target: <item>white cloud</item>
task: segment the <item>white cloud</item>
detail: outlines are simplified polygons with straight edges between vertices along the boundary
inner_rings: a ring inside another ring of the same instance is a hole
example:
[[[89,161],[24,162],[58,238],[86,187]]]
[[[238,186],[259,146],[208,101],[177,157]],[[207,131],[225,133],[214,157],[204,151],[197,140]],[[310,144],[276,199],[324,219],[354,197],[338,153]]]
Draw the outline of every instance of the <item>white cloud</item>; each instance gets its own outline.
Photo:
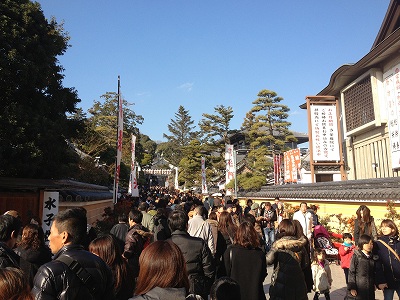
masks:
[[[151,94],[148,92],[140,92],[135,95],[139,97],[145,96],[149,96]]]
[[[186,91],[190,92],[192,90],[194,83],[185,83],[177,87],[180,89],[186,90]]]

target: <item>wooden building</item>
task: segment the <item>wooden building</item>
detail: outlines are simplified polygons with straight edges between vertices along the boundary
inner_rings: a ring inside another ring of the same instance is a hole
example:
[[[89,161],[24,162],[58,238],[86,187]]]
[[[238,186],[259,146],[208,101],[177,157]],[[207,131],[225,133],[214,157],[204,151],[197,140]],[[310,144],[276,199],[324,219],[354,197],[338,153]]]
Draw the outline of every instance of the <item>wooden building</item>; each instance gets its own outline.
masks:
[[[339,99],[343,152],[347,175],[347,179],[352,180],[375,178],[399,177],[400,161],[400,103],[397,99],[400,94],[400,0],[391,0],[379,32],[369,52],[354,64],[347,64],[340,67],[333,73],[328,84],[317,96],[333,96]],[[304,103],[300,108],[306,108]]]

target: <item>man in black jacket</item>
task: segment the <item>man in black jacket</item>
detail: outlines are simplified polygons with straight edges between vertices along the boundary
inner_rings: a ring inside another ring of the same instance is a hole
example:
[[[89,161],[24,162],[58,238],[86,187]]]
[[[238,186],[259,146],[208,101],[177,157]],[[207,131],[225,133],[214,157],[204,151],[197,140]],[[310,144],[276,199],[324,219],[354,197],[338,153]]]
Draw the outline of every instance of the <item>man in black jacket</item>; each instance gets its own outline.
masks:
[[[34,279],[34,285],[32,292],[36,300],[43,299],[83,299],[87,300],[108,299],[115,299],[114,293],[112,273],[108,267],[101,258],[85,250],[81,244],[84,240],[86,234],[87,224],[86,216],[81,209],[74,208],[60,212],[54,219],[51,228],[50,234],[48,238],[50,248],[54,256],[52,261],[40,267]]]
[[[171,239],[181,250],[186,262],[186,267],[190,284],[190,288],[189,292],[202,296],[202,298],[207,300],[211,285],[213,282],[215,272],[215,268],[211,252],[204,240],[200,238],[190,236],[187,231],[188,225],[188,216],[184,211],[176,210],[169,215],[168,224],[172,233]]]
[[[12,249],[15,244],[22,225],[20,220],[8,214],[0,215],[0,268],[11,267],[19,268],[19,264],[20,258]]]

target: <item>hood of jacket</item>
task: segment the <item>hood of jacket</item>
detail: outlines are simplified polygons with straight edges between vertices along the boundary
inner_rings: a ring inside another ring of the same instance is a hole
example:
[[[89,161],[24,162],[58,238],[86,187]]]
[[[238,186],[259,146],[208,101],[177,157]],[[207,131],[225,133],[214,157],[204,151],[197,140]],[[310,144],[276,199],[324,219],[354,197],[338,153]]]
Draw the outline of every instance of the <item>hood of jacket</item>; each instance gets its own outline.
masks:
[[[150,238],[153,236],[153,233],[148,230],[147,228],[140,224],[136,224],[128,229],[131,231],[135,232],[140,235],[144,237],[145,239]]]
[[[307,241],[306,237],[303,236],[299,238],[290,236],[285,236],[279,239],[280,240],[275,241],[272,247],[277,249],[284,250],[288,250],[295,251],[295,252],[299,251],[306,245]]]

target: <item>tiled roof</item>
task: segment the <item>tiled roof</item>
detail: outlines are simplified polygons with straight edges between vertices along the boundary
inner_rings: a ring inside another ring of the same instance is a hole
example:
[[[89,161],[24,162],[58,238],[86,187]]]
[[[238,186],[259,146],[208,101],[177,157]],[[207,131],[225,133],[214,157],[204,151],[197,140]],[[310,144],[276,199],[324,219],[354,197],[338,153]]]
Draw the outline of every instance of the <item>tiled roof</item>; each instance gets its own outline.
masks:
[[[240,197],[265,198],[272,198],[279,197],[282,199],[297,199],[329,201],[336,201],[341,200],[352,201],[385,202],[388,200],[400,201],[400,178],[385,178],[330,182],[303,184],[292,184],[276,186],[265,186],[259,191],[239,194]]]

